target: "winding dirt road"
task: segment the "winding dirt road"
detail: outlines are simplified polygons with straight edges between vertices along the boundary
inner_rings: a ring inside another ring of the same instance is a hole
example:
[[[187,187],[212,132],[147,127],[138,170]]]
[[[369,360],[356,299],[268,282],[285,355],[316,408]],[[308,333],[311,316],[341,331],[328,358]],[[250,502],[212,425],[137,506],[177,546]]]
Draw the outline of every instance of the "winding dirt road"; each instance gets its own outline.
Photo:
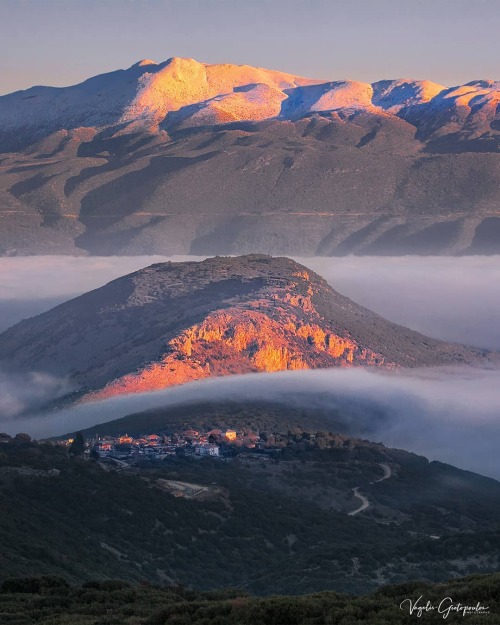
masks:
[[[352,490],[355,497],[361,501],[361,505],[356,509],[348,513],[349,516],[353,516],[367,509],[370,505],[370,503],[366,496],[365,496],[358,491],[360,487],[356,487],[352,489]],[[379,466],[381,466],[385,474],[380,478],[369,483],[372,484],[383,481],[390,478],[392,475],[392,471],[390,466],[384,463],[379,463]]]

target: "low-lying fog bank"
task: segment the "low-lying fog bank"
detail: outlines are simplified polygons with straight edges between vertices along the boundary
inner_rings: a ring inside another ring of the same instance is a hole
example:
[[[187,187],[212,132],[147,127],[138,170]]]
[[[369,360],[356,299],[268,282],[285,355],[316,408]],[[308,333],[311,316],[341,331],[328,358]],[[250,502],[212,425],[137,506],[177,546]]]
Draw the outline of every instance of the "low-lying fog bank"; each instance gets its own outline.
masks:
[[[363,369],[335,369],[246,375],[204,380],[158,392],[127,396],[94,403],[89,403],[48,415],[29,418],[4,418],[0,428],[11,433],[26,431],[38,437],[63,434],[121,417],[139,411],[162,406],[223,399],[266,400],[280,401],[286,404],[338,408],[344,414],[344,432],[376,441],[383,441],[387,446],[399,447],[493,477],[500,478],[500,457],[498,453],[500,430],[499,408],[500,404],[500,371],[463,368],[408,370],[392,373]]]

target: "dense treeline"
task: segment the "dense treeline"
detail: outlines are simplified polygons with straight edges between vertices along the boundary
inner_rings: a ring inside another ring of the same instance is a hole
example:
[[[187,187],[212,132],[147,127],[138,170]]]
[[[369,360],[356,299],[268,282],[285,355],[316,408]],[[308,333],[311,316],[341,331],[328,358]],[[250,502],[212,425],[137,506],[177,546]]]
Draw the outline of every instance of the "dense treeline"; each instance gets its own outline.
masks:
[[[42,625],[402,625],[410,622],[458,624],[493,625],[500,621],[500,574],[482,576],[478,575],[438,585],[418,581],[400,585],[386,586],[370,595],[358,596],[328,592],[297,596],[256,597],[237,589],[203,592],[192,591],[178,586],[133,585],[115,580],[104,582],[88,582],[78,587],[72,587],[63,579],[54,577],[23,578],[6,580],[0,587],[0,621],[6,625],[26,625],[33,622]],[[417,606],[435,606],[423,613],[422,619],[417,619],[417,610],[410,616],[410,601]],[[458,606],[482,607],[483,613],[464,616]],[[442,619],[448,610],[447,619]]]

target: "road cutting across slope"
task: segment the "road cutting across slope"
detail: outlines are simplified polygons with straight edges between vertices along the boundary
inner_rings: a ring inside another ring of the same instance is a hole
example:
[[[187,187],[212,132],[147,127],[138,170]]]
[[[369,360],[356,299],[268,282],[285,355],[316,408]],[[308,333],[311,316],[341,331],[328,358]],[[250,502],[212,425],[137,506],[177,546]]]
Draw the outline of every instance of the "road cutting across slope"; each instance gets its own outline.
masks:
[[[352,489],[354,496],[360,500],[361,504],[358,508],[348,513],[349,516],[353,516],[367,509],[370,505],[369,499],[358,491],[360,487],[356,487]],[[379,463],[379,466],[381,466],[385,474],[380,478],[369,483],[372,484],[383,481],[390,478],[392,475],[392,471],[390,466],[385,463]]]

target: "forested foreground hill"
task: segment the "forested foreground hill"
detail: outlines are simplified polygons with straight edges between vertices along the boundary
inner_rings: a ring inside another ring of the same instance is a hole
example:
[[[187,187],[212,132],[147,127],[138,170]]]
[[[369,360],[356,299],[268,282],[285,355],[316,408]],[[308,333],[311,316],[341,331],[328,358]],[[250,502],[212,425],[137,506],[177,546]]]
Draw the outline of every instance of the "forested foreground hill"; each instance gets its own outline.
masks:
[[[500,483],[410,454],[366,442],[355,443],[348,447],[303,450],[303,444],[289,445],[265,463],[237,459],[229,461],[187,458],[155,463],[153,468],[137,467],[118,472],[99,462],[68,458],[65,447],[25,442],[2,445],[0,460],[0,579],[38,574],[62,576],[71,583],[119,578],[130,582],[185,586],[197,590],[236,587],[257,595],[312,593],[332,590],[351,593],[371,592],[382,585],[420,579],[436,582],[468,574],[495,572],[500,560]],[[165,479],[204,487],[205,497],[175,497],[165,487]],[[371,505],[356,516],[348,515],[360,505],[352,490],[359,486]],[[382,463],[390,467],[393,475],[382,482]]]
[[[417,582],[385,587],[368,596],[352,596],[330,592],[293,596],[253,597],[239,590],[196,592],[178,586],[164,587],[148,585],[133,586],[121,581],[89,582],[80,587],[72,587],[61,578],[53,577],[27,578],[6,581],[0,588],[0,620],[6,625],[24,625],[35,623],[42,625],[381,625],[402,625],[410,622],[482,625],[499,623],[500,617],[500,574],[471,576],[441,584]],[[435,609],[424,612],[419,620],[416,610],[410,615],[409,601],[421,606],[430,605]],[[483,612],[464,615],[455,609],[460,605],[481,608]]]

